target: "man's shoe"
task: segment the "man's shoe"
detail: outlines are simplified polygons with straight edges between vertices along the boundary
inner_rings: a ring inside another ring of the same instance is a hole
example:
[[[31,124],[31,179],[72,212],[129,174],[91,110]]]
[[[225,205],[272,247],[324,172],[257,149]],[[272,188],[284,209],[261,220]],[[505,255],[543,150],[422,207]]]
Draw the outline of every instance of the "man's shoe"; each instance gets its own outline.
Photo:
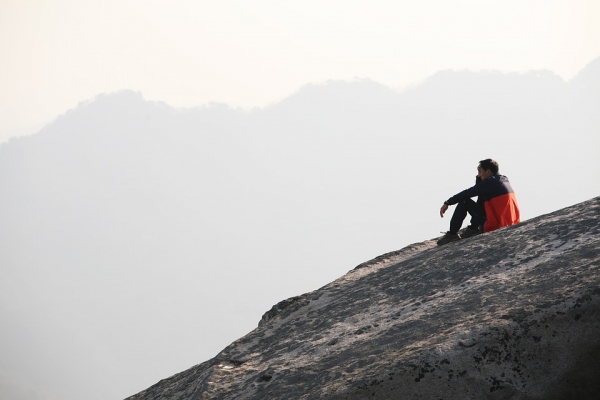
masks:
[[[448,232],[444,235],[444,236],[437,241],[437,245],[439,246],[461,239],[461,236],[458,234],[452,234]]]
[[[469,226],[467,227],[461,231],[460,236],[463,239],[465,239],[482,233],[479,227],[475,227]]]

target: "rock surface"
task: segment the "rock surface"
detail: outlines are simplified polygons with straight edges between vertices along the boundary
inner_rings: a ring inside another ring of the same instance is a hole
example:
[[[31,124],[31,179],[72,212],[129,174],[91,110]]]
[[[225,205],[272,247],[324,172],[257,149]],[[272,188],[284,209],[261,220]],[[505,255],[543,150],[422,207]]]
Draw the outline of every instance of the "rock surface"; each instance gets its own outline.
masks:
[[[315,291],[280,302],[264,315],[256,329],[233,343],[212,359],[162,381],[128,399],[396,399],[597,399],[600,392],[600,231],[600,196],[586,202],[503,229],[439,247],[432,241],[415,244],[362,264],[337,280]]]

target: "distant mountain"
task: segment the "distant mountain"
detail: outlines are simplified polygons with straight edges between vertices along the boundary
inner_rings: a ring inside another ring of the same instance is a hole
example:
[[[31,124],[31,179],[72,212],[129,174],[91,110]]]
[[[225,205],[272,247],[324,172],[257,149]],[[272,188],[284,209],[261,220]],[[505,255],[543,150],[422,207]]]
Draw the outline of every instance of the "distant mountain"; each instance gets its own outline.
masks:
[[[600,75],[595,61],[570,83],[546,71],[523,74],[440,72],[422,84],[399,93],[369,80],[308,85],[280,103],[247,113],[217,103],[194,109],[177,109],[161,103],[145,101],[139,93],[129,92],[101,95],[62,115],[35,135],[14,139],[0,146],[0,262],[0,320],[7,329],[0,333],[0,385],[33,389],[41,399],[120,398],[214,354],[253,328],[264,311],[284,298],[312,290],[344,274],[348,266],[416,241],[428,239],[448,227],[437,212],[443,200],[472,184],[478,160],[492,156],[500,162],[501,172],[509,176],[526,219],[596,196],[600,190],[600,175],[598,93],[593,89]]]
[[[599,57],[592,61],[573,78],[570,82],[570,84],[577,86],[578,90],[587,91],[594,95],[590,99],[597,102],[600,102],[600,94],[598,94],[600,91],[600,57]]]
[[[433,241],[418,243],[363,263],[340,278],[317,290],[282,301],[265,314],[256,329],[229,345],[214,358],[163,380],[128,400],[194,399],[394,399],[574,399],[591,400],[597,398],[600,383],[596,378],[600,372],[598,321],[600,314],[600,196],[589,201],[507,228],[440,247]]]

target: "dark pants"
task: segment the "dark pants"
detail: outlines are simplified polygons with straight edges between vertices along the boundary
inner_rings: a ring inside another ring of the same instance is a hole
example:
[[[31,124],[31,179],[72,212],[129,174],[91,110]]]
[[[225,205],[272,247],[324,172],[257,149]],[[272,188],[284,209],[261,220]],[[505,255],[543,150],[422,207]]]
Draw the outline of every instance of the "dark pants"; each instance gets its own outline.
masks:
[[[463,222],[467,215],[467,213],[471,215],[471,226],[479,226],[483,228],[486,218],[483,204],[474,201],[470,199],[466,199],[461,201],[457,204],[450,222],[450,233],[455,234],[459,231],[462,226]]]

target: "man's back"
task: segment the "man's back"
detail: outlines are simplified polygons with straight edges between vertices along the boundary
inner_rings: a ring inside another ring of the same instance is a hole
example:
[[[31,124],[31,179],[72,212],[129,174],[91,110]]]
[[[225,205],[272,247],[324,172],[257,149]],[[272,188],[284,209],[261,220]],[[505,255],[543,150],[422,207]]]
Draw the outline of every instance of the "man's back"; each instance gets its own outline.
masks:
[[[484,225],[484,232],[489,232],[505,226],[513,225],[520,222],[520,212],[515,194],[506,176],[496,174],[487,179],[483,182],[488,187],[484,196],[484,205],[486,216],[486,221]]]

